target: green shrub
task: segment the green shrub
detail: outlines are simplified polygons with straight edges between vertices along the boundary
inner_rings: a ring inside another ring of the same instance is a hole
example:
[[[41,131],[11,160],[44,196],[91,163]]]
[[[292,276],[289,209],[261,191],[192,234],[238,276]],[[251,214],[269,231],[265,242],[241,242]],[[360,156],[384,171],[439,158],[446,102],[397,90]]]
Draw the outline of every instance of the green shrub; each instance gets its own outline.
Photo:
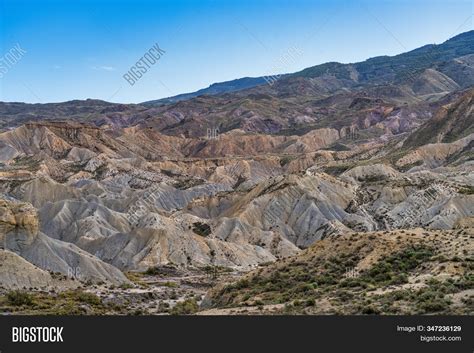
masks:
[[[407,273],[417,267],[424,262],[429,260],[433,256],[433,252],[431,249],[422,247],[413,247],[397,253],[378,263],[365,273],[362,279],[369,282],[383,284],[387,285],[408,283],[408,278]]]
[[[76,294],[76,298],[81,302],[91,305],[98,305],[102,304],[101,299],[96,295],[92,293],[83,292],[79,292],[77,293]]]
[[[199,222],[194,222],[192,228],[193,232],[201,236],[206,237],[210,235],[212,231],[210,226],[207,224]]]
[[[199,309],[199,306],[196,300],[194,298],[192,299],[188,299],[184,301],[180,302],[179,302],[170,310],[170,314],[173,315],[188,315],[196,313]]]
[[[367,306],[362,309],[362,314],[367,315],[373,315],[380,314],[380,310],[372,306]]]
[[[444,311],[448,309],[450,305],[449,301],[443,298],[436,298],[421,302],[418,306],[420,310],[421,310],[425,313],[435,313]]]
[[[15,306],[32,305],[33,303],[33,297],[29,294],[23,291],[17,290],[13,291],[11,291],[7,293],[7,299],[9,304]]]
[[[315,306],[315,299],[311,298],[309,299],[307,299],[306,302],[306,306]]]

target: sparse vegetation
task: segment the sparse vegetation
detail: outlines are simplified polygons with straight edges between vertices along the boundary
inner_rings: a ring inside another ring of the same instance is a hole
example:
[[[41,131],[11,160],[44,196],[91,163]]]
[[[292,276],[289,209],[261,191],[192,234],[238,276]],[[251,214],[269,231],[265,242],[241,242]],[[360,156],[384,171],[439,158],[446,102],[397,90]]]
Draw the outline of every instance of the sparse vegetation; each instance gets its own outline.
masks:
[[[440,257],[432,244],[423,245],[419,243],[410,244],[387,256],[382,256],[367,269],[357,271],[355,275],[351,275],[352,271],[363,257],[364,251],[371,251],[371,242],[377,241],[382,236],[372,237],[362,234],[352,235],[348,238],[355,244],[362,237],[368,240],[356,250],[341,253],[337,256],[326,256],[322,252],[309,257],[311,250],[300,259],[296,258],[286,261],[284,265],[269,265],[238,281],[223,287],[214,297],[214,306],[226,308],[245,306],[263,306],[271,304],[285,304],[280,312],[288,314],[296,314],[312,312],[321,313],[358,314],[371,315],[376,314],[445,313],[450,312],[453,301],[448,297],[452,294],[474,288],[472,275],[462,276],[455,280],[448,281],[428,280],[418,289],[412,288],[402,289],[404,285],[409,285],[409,279],[422,271],[422,268],[434,268]],[[465,313],[470,309],[466,305],[455,308],[457,313]],[[416,234],[405,234],[405,237],[416,237]],[[463,264],[468,265],[465,259],[459,259]],[[381,234],[387,237],[391,237],[390,233]]]
[[[104,314],[108,312],[113,313],[118,308],[110,305],[105,305],[99,297],[95,294],[78,290],[71,290],[58,293],[32,292],[28,293],[20,291],[13,291],[9,292],[4,296],[0,298],[0,310],[3,312],[12,312],[20,314],[65,315]]]
[[[188,315],[196,313],[199,309],[199,306],[197,302],[194,298],[190,298],[192,299],[187,299],[183,301],[179,302],[170,310],[170,314],[173,315]]]
[[[33,303],[33,299],[32,295],[24,291],[16,290],[15,291],[11,291],[7,293],[6,297],[8,301],[9,304],[15,306],[22,306],[26,305],[27,306],[32,304]]]
[[[210,226],[207,224],[199,222],[194,222],[192,228],[193,232],[201,236],[206,237],[211,234],[212,231]]]

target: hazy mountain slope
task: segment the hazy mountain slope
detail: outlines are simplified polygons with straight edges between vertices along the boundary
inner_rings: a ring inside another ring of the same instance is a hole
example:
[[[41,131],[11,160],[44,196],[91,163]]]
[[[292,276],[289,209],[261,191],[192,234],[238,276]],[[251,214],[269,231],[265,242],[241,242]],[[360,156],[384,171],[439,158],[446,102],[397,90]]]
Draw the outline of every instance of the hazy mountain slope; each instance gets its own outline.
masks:
[[[438,86],[434,91],[445,91],[455,85],[466,88],[474,83],[474,70],[470,63],[473,59],[469,56],[474,54],[474,31],[469,31],[454,37],[439,45],[427,45],[417,49],[391,57],[387,56],[375,57],[359,63],[347,64],[332,62],[314,66],[292,74],[281,75],[279,80],[286,83],[282,85],[275,85],[280,96],[285,91],[285,87],[292,86],[298,82],[298,78],[310,79],[312,91],[321,93],[337,91],[342,88],[358,87],[362,85],[399,84],[412,86],[416,94],[426,93],[426,89],[422,92],[417,87],[421,82],[413,83],[418,80],[417,76],[424,73],[426,69],[430,69],[438,75],[447,75],[439,80]],[[156,106],[174,103],[204,95],[214,95],[247,89],[260,85],[264,87],[267,82],[262,76],[255,78],[246,78],[214,84],[207,88],[195,92],[142,103],[148,106]],[[445,82],[446,78],[450,83]]]
[[[457,100],[441,107],[432,119],[428,121],[411,135],[407,139],[404,144],[405,147],[417,147],[426,144],[431,143],[452,142],[468,135],[474,132],[474,89],[471,89],[466,92]]]
[[[243,78],[233,80],[211,84],[209,87],[190,93],[181,94],[179,95],[161,99],[143,102],[141,105],[148,106],[156,106],[175,103],[181,101],[204,95],[216,95],[224,93],[233,92],[249,88],[266,83],[265,79],[262,77],[247,77]]]
[[[427,45],[411,51],[394,56],[383,56],[375,57],[359,63],[350,64],[330,63],[314,66],[303,70],[291,76],[312,78],[319,77],[326,75],[332,75],[338,79],[360,84],[365,83],[373,84],[404,83],[409,80],[418,73],[430,68],[434,65],[443,62],[448,62],[456,58],[474,53],[474,31],[469,31],[456,36],[438,45]],[[461,86],[472,85],[472,81],[464,82],[470,78],[468,76],[463,78],[459,78]]]
[[[439,45],[424,47],[392,57],[376,57],[360,63],[350,64],[328,63],[309,68],[291,75],[284,75],[272,85],[262,84],[255,86],[262,78],[246,78],[210,86],[205,95],[197,96],[191,93],[192,99],[167,99],[171,103],[166,105],[149,103],[145,106],[129,104],[114,104],[96,100],[76,101],[46,104],[0,103],[0,129],[9,129],[30,121],[47,120],[77,121],[115,130],[131,126],[150,127],[167,135],[206,138],[210,131],[224,132],[239,129],[249,132],[272,134],[301,135],[313,129],[323,128],[350,129],[352,125],[361,130],[390,117],[392,110],[404,109],[416,115],[402,123],[409,129],[416,127],[433,112],[428,103],[434,102],[450,93],[474,84],[474,69],[472,65],[474,50],[474,32],[470,31],[457,36]]]

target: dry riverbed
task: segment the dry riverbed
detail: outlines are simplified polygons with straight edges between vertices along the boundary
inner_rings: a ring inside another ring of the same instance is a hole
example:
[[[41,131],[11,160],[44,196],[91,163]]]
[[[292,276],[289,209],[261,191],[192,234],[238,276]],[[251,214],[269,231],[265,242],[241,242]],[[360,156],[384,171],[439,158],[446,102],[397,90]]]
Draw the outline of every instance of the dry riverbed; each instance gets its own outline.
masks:
[[[11,314],[42,315],[143,315],[192,314],[198,311],[201,302],[209,288],[221,281],[231,281],[240,277],[243,273],[229,269],[209,266],[201,268],[181,268],[170,265],[165,265],[152,268],[145,272],[130,272],[126,274],[132,283],[120,286],[100,284],[82,285],[75,289],[70,289],[59,291],[55,289],[31,291],[3,291],[0,296],[0,313],[7,315]]]

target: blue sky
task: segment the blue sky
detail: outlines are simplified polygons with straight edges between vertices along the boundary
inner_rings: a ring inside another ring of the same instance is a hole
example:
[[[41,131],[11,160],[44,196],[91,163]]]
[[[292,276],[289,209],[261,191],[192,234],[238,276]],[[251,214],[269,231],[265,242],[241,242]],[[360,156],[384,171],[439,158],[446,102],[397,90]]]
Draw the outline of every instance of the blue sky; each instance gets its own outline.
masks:
[[[0,100],[45,103],[79,99],[94,98],[117,102],[141,102],[197,90],[213,83],[248,76],[258,76],[295,71],[329,61],[354,62],[380,55],[393,55],[430,43],[440,43],[457,34],[473,29],[473,1],[401,0],[384,1],[250,0],[241,1],[235,0],[114,1],[0,0],[0,59],[17,45],[27,52],[0,77]],[[166,52],[132,87],[122,77],[156,42]]]

